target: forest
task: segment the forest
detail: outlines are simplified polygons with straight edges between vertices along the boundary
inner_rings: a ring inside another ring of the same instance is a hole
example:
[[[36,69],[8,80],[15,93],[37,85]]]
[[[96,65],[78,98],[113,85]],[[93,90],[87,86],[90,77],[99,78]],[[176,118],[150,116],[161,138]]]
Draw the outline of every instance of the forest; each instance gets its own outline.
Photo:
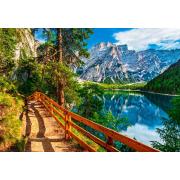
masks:
[[[107,112],[103,111],[103,103],[102,98],[106,90],[111,89],[131,89],[135,90],[144,87],[149,87],[148,90],[155,90],[145,83],[129,84],[110,84],[86,82],[83,83],[78,81],[78,76],[75,72],[75,69],[83,64],[81,60],[82,57],[89,57],[86,40],[93,34],[93,29],[85,28],[66,28],[41,28],[44,41],[40,43],[35,40],[35,36],[39,29],[38,28],[28,29],[21,29],[1,28],[0,31],[0,151],[23,151],[27,140],[27,138],[22,136],[22,122],[21,118],[22,112],[27,110],[25,99],[34,92],[38,91],[42,92],[50,97],[68,110],[73,111],[95,122],[107,127],[115,130],[118,125],[130,126],[127,119],[124,118],[118,119],[114,117],[111,111]],[[173,119],[179,120],[179,99],[174,100],[175,107],[169,116]],[[174,93],[180,93],[171,87],[171,81],[169,80],[167,84],[168,88],[163,88],[165,93],[173,92]],[[157,142],[153,142],[153,146],[162,150],[172,150],[170,148],[165,149],[166,145],[158,144]],[[121,151],[133,151],[129,149],[121,144],[117,144],[117,145]],[[171,73],[171,77],[179,76],[179,68]],[[101,134],[93,132],[96,136],[101,137]],[[180,148],[178,143],[173,150]],[[159,129],[159,133],[163,135],[164,131]],[[179,135],[179,128],[177,131],[177,135]],[[175,83],[179,82],[178,77]]]
[[[180,59],[178,62],[172,65],[166,70],[161,74],[150,81],[145,85],[142,89],[155,92],[169,94],[175,94],[179,95],[180,93]]]
[[[62,106],[70,110],[75,106],[75,110],[77,113],[94,121],[98,121],[105,126],[108,121],[112,121],[112,129],[116,121],[111,112],[102,112],[102,100],[98,97],[102,97],[103,93],[102,88],[93,84],[85,83],[83,84],[78,82],[77,77],[73,69],[83,64],[80,58],[89,56],[86,40],[93,33],[92,29],[81,28],[77,29],[64,29],[46,28],[42,29],[44,42],[37,45],[37,43],[33,40],[38,29],[4,29],[0,29],[0,108],[1,112],[0,127],[1,142],[0,149],[16,148],[19,151],[24,148],[25,139],[21,137],[22,123],[20,118],[22,110],[26,108],[24,99],[36,91],[41,91],[56,101]],[[100,116],[106,119],[107,121],[100,121]],[[30,39],[27,42],[27,37]]]

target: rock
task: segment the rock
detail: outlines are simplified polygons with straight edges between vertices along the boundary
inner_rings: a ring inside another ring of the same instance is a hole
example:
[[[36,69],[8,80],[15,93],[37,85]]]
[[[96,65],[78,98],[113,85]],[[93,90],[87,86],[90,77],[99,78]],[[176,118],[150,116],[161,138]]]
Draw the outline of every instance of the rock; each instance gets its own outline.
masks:
[[[93,47],[89,50],[90,54],[90,59],[82,58],[82,61],[86,64],[80,69],[81,74],[80,79],[87,80],[99,82],[131,82],[144,81],[148,81],[152,79],[161,73],[180,58],[180,49],[170,50],[156,50],[150,49],[143,51],[137,52],[133,50],[128,50],[128,45],[116,45],[109,42],[107,43],[101,42]]]

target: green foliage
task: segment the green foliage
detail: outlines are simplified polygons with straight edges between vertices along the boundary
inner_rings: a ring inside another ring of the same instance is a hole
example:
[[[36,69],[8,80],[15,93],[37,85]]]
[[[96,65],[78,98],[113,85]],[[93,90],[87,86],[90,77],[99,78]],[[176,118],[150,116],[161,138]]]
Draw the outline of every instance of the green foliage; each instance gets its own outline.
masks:
[[[110,84],[102,83],[90,82],[86,82],[89,84],[93,84],[100,87],[101,89],[106,90],[114,90],[119,89],[134,90],[139,90],[143,88],[143,87],[147,84],[143,82],[141,83],[136,83],[126,84],[116,83]]]
[[[111,111],[107,112],[102,111],[102,112],[98,114],[97,112],[94,113],[92,118],[90,119],[93,121],[104,126],[117,131],[117,128],[120,126],[126,127],[130,125],[127,118],[121,118],[119,119],[114,116],[113,115]]]
[[[113,116],[112,112],[107,112],[103,111],[103,98],[104,92],[100,86],[98,86],[95,84],[84,83],[82,87],[81,87],[79,91],[81,99],[81,103],[77,108],[77,112],[83,116],[90,119],[95,122],[112,129],[117,130],[117,127],[121,125],[126,126],[128,126],[129,125],[127,119],[125,118],[117,119],[117,118]]]
[[[99,113],[102,109],[103,105],[102,98],[103,92],[101,88],[95,84],[91,84],[85,83],[81,89],[79,91],[81,99],[81,103],[79,107],[78,108],[78,113],[85,117],[89,118],[93,117],[94,113],[94,112]]]
[[[102,83],[109,84],[126,84],[132,82],[127,79],[121,80],[117,77],[118,78],[113,78],[113,80],[109,77],[107,77],[107,79],[106,77]]]
[[[11,149],[14,151],[20,152],[24,152],[25,151],[25,147],[27,142],[27,137],[21,137],[21,138],[17,140],[13,147]]]
[[[116,148],[120,150],[120,152],[137,152],[135,150],[124,144],[118,141],[115,141],[114,143]],[[134,139],[136,140],[135,137]]]
[[[176,94],[180,94],[180,60],[179,62],[175,64],[169,68],[163,73],[158,76],[149,82],[148,83],[143,89],[146,90],[161,93]]]
[[[14,58],[16,47],[17,40],[16,35],[16,29],[8,28],[0,28],[0,75],[4,75],[9,76],[11,73],[14,66]]]
[[[19,91],[24,94],[26,95],[30,95],[31,94],[35,91],[40,90],[42,85],[42,68],[41,64],[37,63],[37,62],[34,58],[30,58],[26,57],[20,59],[19,64],[17,71],[17,77],[18,83],[17,83]]]
[[[121,118],[119,119],[114,116],[113,116],[112,112],[107,112],[103,111],[103,98],[104,92],[101,87],[97,85],[94,83],[84,83],[80,90],[79,91],[81,99],[81,103],[76,109],[78,113],[79,114],[87,118],[96,123],[100,124],[104,126],[112,129],[116,131],[121,127],[126,127],[130,125],[127,118]],[[82,127],[96,136],[101,139],[105,141],[107,140],[105,136],[101,133],[91,128],[80,123],[77,124],[81,126],[83,126]],[[134,151],[121,143],[117,142],[115,144],[117,148],[121,151],[125,150],[130,151]]]
[[[23,102],[20,98],[16,97],[16,98],[6,93],[4,93],[0,92],[0,130],[1,134],[0,139],[0,149],[1,149],[3,145],[3,148],[8,148],[14,144],[21,138],[21,121],[19,118],[20,113],[22,110]]]
[[[92,33],[93,35],[93,30],[89,28],[66,28],[62,29],[63,38],[63,42],[62,46],[63,46],[65,53],[66,51],[66,56],[73,55],[72,52],[74,52],[78,51],[79,56],[89,57],[89,55],[88,51],[86,47],[87,46],[86,39],[88,39],[89,38]],[[80,63],[80,59],[76,59],[79,61]]]
[[[80,57],[89,57],[86,40],[88,39],[93,32],[92,29],[88,28],[61,28],[62,36],[62,44],[59,44],[58,37],[58,29],[56,28],[43,28],[42,31],[43,36],[45,40],[45,43],[40,45],[42,46],[39,49],[40,54],[42,54],[48,58],[50,60],[56,61],[54,60],[58,59],[59,50],[58,47],[62,47],[63,53],[63,63],[66,65],[74,65],[78,66],[82,64],[83,63],[80,59]]]
[[[113,82],[110,77],[107,77],[104,81],[104,83],[111,84],[113,84]]]
[[[170,110],[169,115],[173,120],[180,124],[180,97],[175,97],[177,98],[173,98],[172,102],[173,106],[174,107]]]
[[[155,141],[152,142],[153,147],[158,149],[162,151],[169,152],[179,152],[180,150],[180,126],[177,122],[172,119],[168,120],[165,120],[163,124],[163,129],[159,129],[158,127],[157,131],[160,137],[163,141],[162,143]]]
[[[163,141],[162,143],[155,141],[152,142],[153,147],[154,147],[162,151],[169,152],[180,152],[180,98],[178,97],[173,99],[173,108],[169,111],[170,120],[164,120],[163,127],[164,128],[160,129],[158,127],[157,131],[159,135]]]
[[[54,28],[44,28],[40,30],[42,30],[45,41],[39,48],[38,51],[40,55],[39,60],[42,62],[44,71],[42,81],[49,82],[49,85],[53,87],[50,91],[54,91],[53,96],[58,96],[57,99],[63,105],[64,101],[63,100],[63,94],[65,94],[66,107],[79,102],[77,91],[78,87],[78,83],[75,79],[75,74],[71,71],[72,67],[80,65],[82,62],[79,57],[83,56],[88,57],[89,54],[86,48],[87,44],[86,45],[85,41],[92,33],[92,29],[80,28],[64,28],[60,29]],[[62,49],[62,53],[63,59],[59,63],[59,56]],[[58,40],[61,31],[62,41]],[[44,88],[45,82],[43,86]]]
[[[62,80],[65,96],[66,107],[71,108],[75,103],[76,105],[80,102],[79,93],[79,84],[76,80],[76,75],[71,71],[72,66],[78,66],[81,62],[79,58],[81,56],[88,57],[88,52],[86,48],[86,40],[93,31],[90,29],[75,29],[69,28],[67,29],[62,29],[63,41],[61,45],[63,48],[63,63],[57,62],[58,52],[58,48],[57,29],[44,29],[44,37],[46,41],[44,44],[41,44],[38,50],[38,57],[31,57],[31,52],[26,49],[29,44],[25,44],[22,40],[24,38],[23,29],[0,29],[0,91],[4,93],[0,96],[0,108],[3,108],[3,116],[0,122],[0,133],[4,133],[1,137],[1,143],[12,145],[17,149],[23,150],[24,139],[22,139],[20,132],[21,122],[18,118],[22,106],[18,105],[17,99],[6,93],[13,93],[14,95],[20,93],[27,96],[31,94],[35,91],[41,91],[49,95],[55,99],[59,80]],[[15,60],[15,51],[18,44],[16,43],[21,43],[23,46],[20,51],[20,58]],[[33,34],[38,29],[32,29]]]
[[[45,75],[44,79],[49,86],[53,86],[55,90],[57,87],[57,83],[58,79],[61,79],[64,84],[64,89],[66,104],[66,106],[70,106],[72,104],[78,104],[79,102],[79,96],[78,92],[79,86],[78,82],[76,80],[76,76],[69,67],[63,64],[56,62],[48,62],[45,68]]]
[[[13,94],[17,93],[17,89],[16,86],[11,82],[13,81],[10,81],[7,77],[3,76],[0,76],[0,91],[3,92],[13,93]]]

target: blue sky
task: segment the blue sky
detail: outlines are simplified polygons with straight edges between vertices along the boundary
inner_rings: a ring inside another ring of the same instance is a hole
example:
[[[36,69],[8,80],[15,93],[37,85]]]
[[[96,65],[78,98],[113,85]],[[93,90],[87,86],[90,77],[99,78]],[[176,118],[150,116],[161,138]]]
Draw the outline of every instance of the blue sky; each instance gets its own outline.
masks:
[[[94,34],[87,40],[88,44],[88,49],[92,47],[94,45],[101,42],[109,42],[117,44],[127,44],[129,49],[135,50],[138,51],[149,49],[149,48],[154,49],[180,49],[180,29],[170,29],[162,28],[164,29],[154,28],[94,28]],[[37,34],[36,32],[36,37],[38,40],[43,41],[42,35],[40,30]]]
[[[113,43],[117,42],[115,38],[113,36],[114,33],[123,32],[133,29],[131,28],[93,28],[93,32],[94,32],[87,41],[88,45],[88,49],[92,47],[94,45],[101,42],[109,42]],[[42,36],[42,31],[43,30],[39,29],[35,36],[37,40],[41,41],[42,43],[44,40]]]
[[[94,33],[93,36],[92,34],[90,39],[88,39],[87,43],[88,41],[88,48],[90,48],[94,45],[101,42],[108,42],[115,43],[117,42],[115,38],[113,36],[114,33],[123,32],[131,30],[133,28],[95,28],[93,29]]]
[[[38,28],[38,31],[36,31],[35,36],[36,39],[41,42],[44,42],[44,39],[42,33],[42,28]]]

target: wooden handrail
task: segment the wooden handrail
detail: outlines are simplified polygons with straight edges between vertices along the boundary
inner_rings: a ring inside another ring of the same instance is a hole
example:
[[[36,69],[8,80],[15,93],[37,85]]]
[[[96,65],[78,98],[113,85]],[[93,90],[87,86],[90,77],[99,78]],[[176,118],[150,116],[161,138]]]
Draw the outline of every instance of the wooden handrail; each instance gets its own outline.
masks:
[[[120,142],[135,150],[135,151],[144,152],[159,152],[159,150],[153,148],[135,140],[119,133],[109,128],[107,128],[90,120],[70,111],[69,111],[44,94],[40,92],[36,92],[27,98],[29,99],[33,99],[41,101],[52,116],[61,126],[65,131],[65,138],[68,139],[71,137],[77,140],[80,145],[89,151],[96,151],[96,149],[94,149],[86,142],[79,137],[71,128],[71,127],[88,138],[93,142],[102,147],[108,151],[119,151],[113,145],[115,140]],[[102,133],[106,136],[107,142],[103,141],[81,127],[76,124],[75,122],[79,122],[93,129]],[[59,120],[61,119],[62,121]]]

